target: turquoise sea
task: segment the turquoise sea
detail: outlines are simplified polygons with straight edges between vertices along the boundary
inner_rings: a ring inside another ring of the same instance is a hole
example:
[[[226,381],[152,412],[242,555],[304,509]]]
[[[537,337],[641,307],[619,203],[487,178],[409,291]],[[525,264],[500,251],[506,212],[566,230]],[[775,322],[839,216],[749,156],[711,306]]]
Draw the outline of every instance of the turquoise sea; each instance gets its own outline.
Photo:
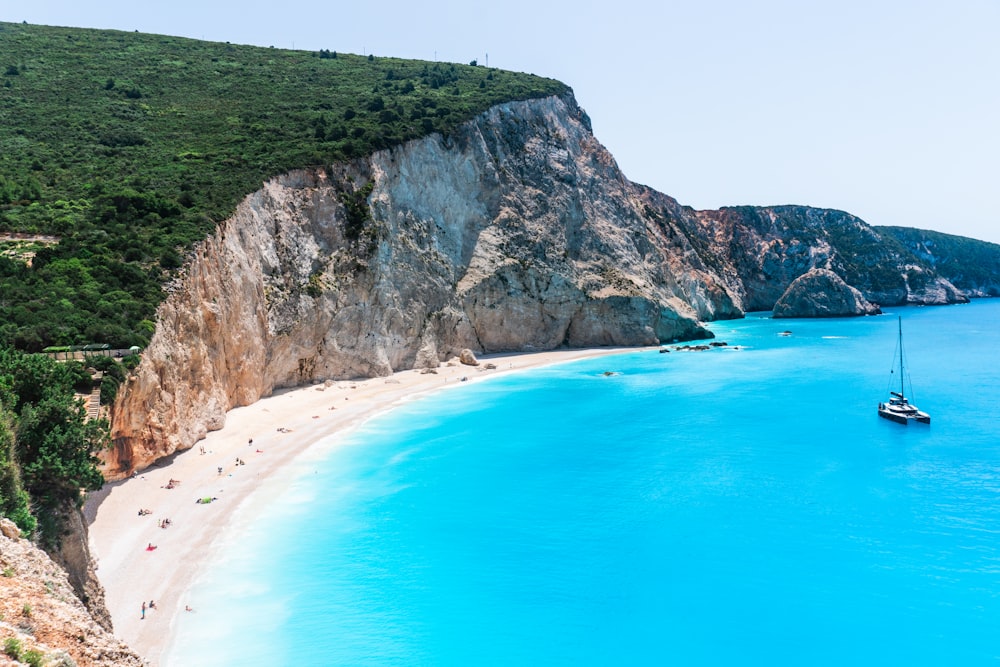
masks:
[[[166,665],[976,665],[1000,662],[1000,299],[961,306],[895,309],[875,318],[774,321],[762,314],[710,326],[729,347],[700,352],[632,352],[501,376],[417,399],[296,461],[290,478],[269,484],[224,537],[221,560],[208,564],[189,597],[196,614],[183,614]],[[901,426],[876,417],[876,404],[887,397],[896,341],[897,315],[901,315],[914,402],[932,415],[933,424]]]

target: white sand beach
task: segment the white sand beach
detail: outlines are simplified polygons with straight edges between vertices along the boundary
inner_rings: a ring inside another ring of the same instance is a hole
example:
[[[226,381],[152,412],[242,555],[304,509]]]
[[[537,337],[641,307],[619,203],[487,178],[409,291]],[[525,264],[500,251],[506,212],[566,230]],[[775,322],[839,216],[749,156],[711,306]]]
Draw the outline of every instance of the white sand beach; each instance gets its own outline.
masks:
[[[187,595],[201,568],[212,559],[214,543],[240,504],[247,500],[264,479],[270,478],[313,444],[332,435],[350,430],[373,416],[421,394],[464,385],[504,373],[584,358],[638,350],[634,348],[598,348],[482,357],[478,368],[455,363],[439,367],[436,373],[405,371],[386,377],[311,386],[282,392],[228,413],[224,429],[210,433],[204,440],[125,481],[111,484],[88,498],[86,512],[90,522],[90,543],[113,621],[115,634],[154,666],[170,641],[178,615],[187,613]],[[142,612],[142,604],[155,600],[155,608]],[[484,370],[486,363],[495,364],[496,370]],[[168,527],[159,527],[164,519],[170,519]],[[152,513],[140,516],[140,509],[148,509]],[[196,502],[206,498],[214,499],[208,504]]]

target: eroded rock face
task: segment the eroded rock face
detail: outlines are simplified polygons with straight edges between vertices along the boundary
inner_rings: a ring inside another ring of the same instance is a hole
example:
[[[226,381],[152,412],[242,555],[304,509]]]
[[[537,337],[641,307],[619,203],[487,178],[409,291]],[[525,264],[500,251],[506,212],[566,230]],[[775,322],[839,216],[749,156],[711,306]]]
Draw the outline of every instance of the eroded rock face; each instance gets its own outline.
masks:
[[[794,280],[772,309],[774,318],[813,317],[837,317],[881,314],[881,309],[864,298],[860,291],[844,282],[838,275],[828,269],[813,269]]]
[[[745,206],[695,212],[688,218],[690,234],[699,240],[704,256],[713,258],[713,266],[745,311],[770,310],[795,279],[815,268],[830,269],[859,291],[867,300],[884,305],[964,303],[968,298],[947,280],[913,264],[915,257],[857,217],[841,211],[800,206],[754,207]]]
[[[243,202],[232,217],[196,249],[158,313],[156,332],[139,366],[117,396],[112,425],[114,449],[107,457],[106,476],[115,479],[195,442],[224,423],[226,410],[253,402],[277,388],[319,380],[377,376],[412,367],[430,368],[467,348],[475,353],[550,349],[560,346],[642,345],[711,336],[697,321],[742,315],[738,297],[703,262],[676,221],[649,206],[678,207],[674,200],[629,182],[591,133],[588,119],[570,95],[496,106],[445,139],[436,134],[352,163],[293,173],[271,181]]]
[[[92,618],[85,607],[76,597],[65,572],[44,553],[29,541],[17,536],[16,527],[6,519],[0,519],[0,566],[4,570],[0,580],[0,641],[16,640],[24,652],[34,650],[42,655],[42,664],[74,664],[80,667],[141,667],[143,660]]]
[[[97,576],[90,552],[87,524],[80,510],[71,505],[64,509],[63,530],[58,548],[49,555],[54,561],[65,569],[70,583],[78,599],[82,601],[94,620],[107,631],[111,632],[113,628],[110,614],[105,605],[105,592]]]

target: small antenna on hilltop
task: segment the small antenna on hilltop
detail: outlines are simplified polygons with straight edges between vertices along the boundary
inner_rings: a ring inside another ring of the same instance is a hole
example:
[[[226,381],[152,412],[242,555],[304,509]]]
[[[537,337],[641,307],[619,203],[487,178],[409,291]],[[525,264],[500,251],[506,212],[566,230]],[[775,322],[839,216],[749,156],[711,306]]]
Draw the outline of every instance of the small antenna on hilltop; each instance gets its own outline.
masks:
[[[488,69],[489,65],[488,56],[488,51],[485,55],[485,65]]]

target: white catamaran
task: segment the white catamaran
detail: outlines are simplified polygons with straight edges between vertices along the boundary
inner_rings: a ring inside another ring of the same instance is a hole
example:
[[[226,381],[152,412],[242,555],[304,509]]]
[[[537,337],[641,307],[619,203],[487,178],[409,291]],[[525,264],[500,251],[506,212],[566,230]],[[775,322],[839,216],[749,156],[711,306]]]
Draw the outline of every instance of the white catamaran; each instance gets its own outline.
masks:
[[[890,391],[890,398],[888,402],[879,402],[878,407],[878,416],[905,425],[914,420],[920,423],[930,424],[930,416],[908,401],[904,394],[904,366],[902,338],[901,316],[899,322],[898,346],[899,358],[900,392]]]

